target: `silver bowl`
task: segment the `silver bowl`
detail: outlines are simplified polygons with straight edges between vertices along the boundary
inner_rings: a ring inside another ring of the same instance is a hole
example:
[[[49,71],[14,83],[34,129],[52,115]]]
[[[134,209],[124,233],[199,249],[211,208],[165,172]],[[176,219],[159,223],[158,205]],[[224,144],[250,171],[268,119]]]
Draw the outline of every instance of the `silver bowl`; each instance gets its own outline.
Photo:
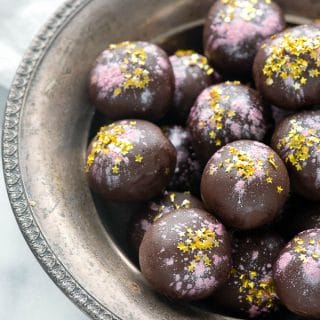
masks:
[[[73,0],[65,3],[33,41],[18,70],[9,95],[5,114],[2,146],[5,179],[12,208],[22,232],[31,249],[45,270],[67,296],[94,319],[154,320],[177,319],[232,319],[211,312],[197,305],[188,305],[171,301],[154,293],[146,283],[135,264],[129,259],[125,243],[126,222],[136,208],[110,203],[105,203],[91,195],[84,176],[85,152],[94,113],[86,95],[86,83],[88,71],[97,54],[110,43],[126,40],[150,40],[161,44],[169,51],[177,47],[192,45],[194,40],[199,43],[199,29],[208,10],[214,1],[210,0],[195,1],[191,0]],[[320,16],[320,0],[281,0],[280,2],[292,23],[303,23]],[[194,32],[192,37],[187,31]]]

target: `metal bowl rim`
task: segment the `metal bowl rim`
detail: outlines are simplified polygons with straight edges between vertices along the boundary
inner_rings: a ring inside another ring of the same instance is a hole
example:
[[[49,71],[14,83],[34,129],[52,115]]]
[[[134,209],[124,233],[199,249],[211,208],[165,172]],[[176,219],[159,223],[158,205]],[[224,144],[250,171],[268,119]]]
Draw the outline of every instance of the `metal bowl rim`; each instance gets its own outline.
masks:
[[[61,32],[63,28],[74,16],[79,11],[88,4],[91,0],[67,0],[52,16],[40,31],[33,39],[29,47],[23,57],[11,86],[6,105],[3,122],[2,139],[2,160],[4,177],[7,191],[10,203],[17,222],[24,237],[31,250],[43,268],[57,286],[63,291],[65,295],[83,311],[87,313],[91,318],[102,320],[121,320],[91,295],[77,282],[60,261],[48,244],[35,219],[32,207],[32,202],[28,201],[21,175],[19,160],[19,142],[20,116],[23,109],[25,99],[28,94],[28,90],[34,75],[42,58],[49,49],[56,36]]]

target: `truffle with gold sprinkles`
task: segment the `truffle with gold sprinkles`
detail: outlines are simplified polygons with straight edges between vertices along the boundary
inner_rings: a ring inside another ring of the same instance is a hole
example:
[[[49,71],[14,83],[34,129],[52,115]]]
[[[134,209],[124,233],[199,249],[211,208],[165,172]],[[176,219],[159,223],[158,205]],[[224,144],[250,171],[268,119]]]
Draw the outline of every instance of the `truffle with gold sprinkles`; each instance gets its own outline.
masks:
[[[320,98],[319,94],[320,88],[320,28],[312,25],[305,25],[286,30],[286,31],[275,36],[265,42],[261,47],[256,56],[253,69],[255,82],[256,86],[263,96],[273,104],[284,109],[297,110],[320,103]]]
[[[149,122],[142,120],[122,120],[102,127],[89,145],[85,169],[90,187],[96,192],[100,194],[107,199],[126,202],[135,201],[143,201],[148,200],[162,193],[170,180],[175,168],[176,158],[176,151],[174,147],[171,143],[164,135],[160,128]]]
[[[286,163],[290,176],[292,185],[295,191],[305,197],[312,200],[320,200],[320,115],[320,111],[308,111],[290,116],[283,120],[277,127],[272,138],[272,146]]]
[[[275,291],[274,283],[272,277],[272,267],[280,251],[285,244],[282,238],[276,234],[267,233],[262,235],[235,236],[233,240],[233,248],[232,253],[233,267],[231,271],[231,275],[227,283],[213,295],[213,303],[218,305],[228,312],[235,316],[246,318],[253,318],[273,312],[278,308],[279,301]]]
[[[151,225],[146,232],[140,247],[139,254],[139,260],[142,273],[154,289],[160,293],[175,299],[188,300],[198,300],[209,296],[222,285],[227,281],[231,268],[231,247],[228,235],[225,229],[221,223],[207,212],[200,209],[179,209],[165,215]]]
[[[169,58],[173,68],[175,79],[175,87],[173,103],[169,115],[177,122],[175,123],[185,124],[190,110],[199,94],[206,88],[221,81],[221,77],[214,68],[209,65],[208,59],[204,56],[199,54],[192,50],[179,50]]]
[[[204,90],[200,95],[191,110],[188,121],[188,127],[191,134],[193,146],[198,157],[205,164],[216,151],[226,144],[236,140],[245,139],[263,141],[269,127],[270,117],[269,110],[261,98],[258,92],[237,82],[227,82],[212,86]]]
[[[138,41],[139,42],[125,42],[111,45],[99,55],[90,73],[89,80],[89,93],[92,101],[97,109],[106,115],[111,119],[116,120],[126,118],[135,118],[144,119],[152,121],[160,120],[167,112],[171,104],[174,90],[174,80],[173,71],[168,56],[162,49],[151,43]]]
[[[203,167],[198,160],[192,147],[191,142],[191,137],[189,132],[184,128],[180,126],[175,125],[171,126],[166,126],[161,128],[168,139],[169,139],[176,149],[177,153],[177,161],[175,170],[172,178],[167,188],[170,190],[182,191],[189,190],[196,195],[200,195],[200,183]]]
[[[204,48],[205,54],[220,71],[224,73],[240,76],[251,76],[251,71],[255,55],[263,41],[276,33],[283,31],[286,25],[282,11],[277,4],[270,0],[217,0],[210,11],[205,24],[204,33]]]
[[[247,140],[240,140],[227,145],[214,154],[206,166],[201,181],[201,192],[202,198],[207,208],[216,214],[226,225],[240,229],[251,229],[259,227],[271,222],[275,217],[279,215],[288,196],[290,187],[288,174],[284,163],[274,151],[269,147],[259,142]]]
[[[193,208],[204,209],[202,202],[196,197],[192,196],[190,192],[183,192],[165,191],[162,196],[152,200],[147,203],[143,211],[133,216],[130,222],[128,232],[129,245],[133,249],[134,253],[138,254],[140,245],[144,235],[146,231],[153,222],[158,220],[163,216],[175,210],[180,209],[186,209]]]
[[[288,309],[294,313],[309,319],[320,319],[320,255],[320,229],[310,229],[296,235],[281,252],[274,266],[273,272],[276,291],[281,301]]]

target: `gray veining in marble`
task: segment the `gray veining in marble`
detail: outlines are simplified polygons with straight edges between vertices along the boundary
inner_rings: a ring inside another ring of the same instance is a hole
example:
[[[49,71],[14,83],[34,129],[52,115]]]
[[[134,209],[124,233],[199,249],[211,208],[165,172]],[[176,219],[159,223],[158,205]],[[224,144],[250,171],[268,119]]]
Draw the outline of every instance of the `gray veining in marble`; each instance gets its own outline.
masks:
[[[75,320],[89,319],[79,309],[68,300],[49,278],[38,263],[25,242],[19,230],[11,210],[4,184],[1,165],[0,174],[0,206],[1,210],[0,219],[0,320],[38,320],[42,319],[51,320],[58,320],[62,319]],[[29,44],[33,36],[46,20],[62,2],[62,0],[0,0],[0,106],[1,130],[5,103],[9,87],[22,55]]]

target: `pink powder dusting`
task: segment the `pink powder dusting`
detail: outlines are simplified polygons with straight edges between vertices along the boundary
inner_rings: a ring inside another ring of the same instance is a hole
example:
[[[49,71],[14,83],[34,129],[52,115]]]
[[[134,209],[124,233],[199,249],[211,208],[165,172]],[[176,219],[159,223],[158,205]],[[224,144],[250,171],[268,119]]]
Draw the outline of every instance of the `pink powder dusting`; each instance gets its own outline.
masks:
[[[310,257],[310,258],[307,259],[303,265],[304,277],[309,283],[309,284],[317,286],[320,282],[320,269],[317,263],[314,259]]]
[[[293,257],[289,252],[285,252],[287,253],[282,254],[279,259],[277,264],[278,266],[279,271],[282,272],[286,269],[288,265],[291,261]]]
[[[260,312],[258,307],[254,305],[253,304],[249,310],[248,309],[249,317],[252,318],[253,318],[259,315],[260,315],[261,312]]]
[[[195,266],[195,270],[194,273],[196,277],[200,277],[204,276],[205,272],[206,272],[206,268],[202,260]]]
[[[258,258],[259,252],[257,251],[253,251],[252,256],[252,260],[256,260]]]
[[[241,138],[242,133],[242,129],[239,123],[233,122],[232,120],[230,127],[231,133],[235,136],[239,138]]]
[[[224,232],[224,228],[222,224],[220,223],[219,223],[215,225],[215,231],[218,236],[222,236]]]
[[[217,266],[221,263],[223,259],[219,256],[217,255],[213,255],[212,260],[213,260],[213,264],[216,266]]]
[[[248,104],[246,100],[242,100],[238,99],[232,103],[231,108],[239,114],[243,119],[247,117],[247,115],[251,108],[251,105]]]
[[[245,187],[245,181],[241,180],[239,180],[235,185],[235,190],[234,188],[235,192],[236,192],[242,195],[245,191],[244,189]]]
[[[215,278],[213,277],[209,277],[211,278],[206,278],[204,279],[200,278],[195,281],[195,288],[200,289],[209,289],[216,286],[217,283]]]
[[[221,36],[221,37],[212,41],[212,48],[215,49],[223,45],[236,46],[241,42],[248,38],[253,38],[256,34],[260,34],[262,37],[266,37],[280,30],[281,23],[278,16],[274,15],[267,15],[266,19],[264,19],[262,23],[258,25],[253,22],[247,22],[241,19],[235,19],[230,23],[214,24],[211,28],[213,32]]]
[[[163,57],[161,56],[160,55],[157,59],[157,61],[162,70],[167,70],[169,67],[168,61]]]
[[[115,65],[113,66],[109,66],[101,65],[103,66],[99,66],[96,68],[97,78],[97,86],[105,91],[108,91],[115,88],[119,86],[123,83],[124,79],[124,77],[119,67]]]

